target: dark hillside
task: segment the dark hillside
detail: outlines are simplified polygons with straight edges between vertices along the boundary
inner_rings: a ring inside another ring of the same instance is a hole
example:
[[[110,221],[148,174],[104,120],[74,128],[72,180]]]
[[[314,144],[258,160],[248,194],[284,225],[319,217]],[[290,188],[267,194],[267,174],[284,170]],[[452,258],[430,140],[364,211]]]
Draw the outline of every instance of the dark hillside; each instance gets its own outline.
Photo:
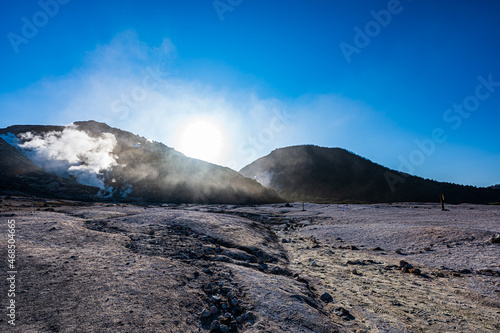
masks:
[[[500,194],[492,189],[478,188],[447,183],[443,183],[401,173],[387,168],[340,148],[326,148],[308,145],[283,148],[275,150],[270,154],[257,160],[239,171],[245,176],[256,179],[264,185],[275,190],[284,198],[291,201],[334,202],[365,202],[369,203],[382,202],[434,202],[439,200],[439,193],[445,193],[445,202],[456,203],[468,202],[473,203],[485,203],[496,202],[500,200]],[[392,189],[389,182],[393,182]]]

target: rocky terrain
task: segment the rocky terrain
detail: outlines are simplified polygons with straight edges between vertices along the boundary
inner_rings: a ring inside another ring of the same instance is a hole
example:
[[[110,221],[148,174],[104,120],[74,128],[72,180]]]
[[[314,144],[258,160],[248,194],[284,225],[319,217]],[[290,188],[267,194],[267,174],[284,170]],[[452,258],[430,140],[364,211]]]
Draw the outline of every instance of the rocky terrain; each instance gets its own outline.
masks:
[[[16,223],[17,314],[15,327],[8,324],[6,314],[0,315],[0,330],[18,332],[381,332],[497,332],[500,328],[500,222],[499,206],[449,205],[444,212],[435,204],[329,205],[308,204],[244,206],[224,205],[166,205],[87,203],[75,201],[2,196],[0,204],[0,256],[7,258],[7,221],[14,219]],[[6,260],[0,260],[0,279],[5,280],[7,276]],[[7,284],[1,284],[0,293],[6,296]]]

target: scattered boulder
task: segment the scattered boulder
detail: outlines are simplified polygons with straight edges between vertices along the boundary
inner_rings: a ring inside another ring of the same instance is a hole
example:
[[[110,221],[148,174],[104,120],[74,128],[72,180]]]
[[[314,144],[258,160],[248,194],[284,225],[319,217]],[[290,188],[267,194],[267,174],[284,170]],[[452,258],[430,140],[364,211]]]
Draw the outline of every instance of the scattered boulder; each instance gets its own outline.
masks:
[[[334,309],[334,314],[335,314],[340,317],[342,317],[343,320],[350,320],[355,318],[349,313],[349,311],[342,307],[338,307]]]
[[[211,312],[209,310],[205,309],[204,309],[201,314],[200,317],[203,318],[207,318],[211,316]]]
[[[214,320],[214,322],[213,320],[210,326],[210,332],[217,332],[215,331],[219,330],[220,324],[218,320]]]
[[[329,303],[333,301],[333,297],[329,294],[330,293],[324,292],[320,297],[321,300],[326,303]]]
[[[383,269],[388,270],[395,270],[401,267],[398,266],[396,265],[387,265],[383,267],[385,268]]]
[[[497,235],[492,236],[490,240],[491,243],[494,244],[500,244],[500,234],[495,234]]]
[[[407,262],[403,260],[401,260],[399,264],[400,269],[401,268],[405,268],[405,267],[409,269],[413,268],[413,266]]]
[[[490,269],[481,269],[483,270],[478,270],[476,273],[480,275],[493,276],[500,276],[500,272],[498,269],[497,271]]]

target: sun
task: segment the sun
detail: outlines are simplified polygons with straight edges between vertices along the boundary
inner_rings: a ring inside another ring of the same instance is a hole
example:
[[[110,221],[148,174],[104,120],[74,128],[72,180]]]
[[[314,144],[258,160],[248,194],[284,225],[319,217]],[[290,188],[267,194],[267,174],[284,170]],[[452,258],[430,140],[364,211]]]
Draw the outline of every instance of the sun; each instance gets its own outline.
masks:
[[[224,146],[224,140],[221,128],[213,121],[205,119],[197,119],[187,124],[181,131],[178,141],[178,150],[187,156],[198,159],[214,163],[217,163],[223,152]]]

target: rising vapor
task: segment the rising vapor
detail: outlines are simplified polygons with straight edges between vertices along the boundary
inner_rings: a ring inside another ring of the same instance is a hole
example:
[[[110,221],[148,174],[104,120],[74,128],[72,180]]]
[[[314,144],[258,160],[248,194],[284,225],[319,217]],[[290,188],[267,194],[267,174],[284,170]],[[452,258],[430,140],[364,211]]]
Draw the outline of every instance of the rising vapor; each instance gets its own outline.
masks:
[[[114,135],[110,133],[103,133],[98,137],[92,137],[85,132],[78,130],[72,125],[67,127],[61,132],[53,131],[41,134],[36,134],[29,132],[20,134],[21,142],[19,146],[33,163],[47,171],[66,178],[73,177],[81,184],[97,187],[103,190],[107,190],[104,181],[104,176],[106,172],[111,170],[112,167],[117,165],[117,156],[112,153],[117,141]]]

